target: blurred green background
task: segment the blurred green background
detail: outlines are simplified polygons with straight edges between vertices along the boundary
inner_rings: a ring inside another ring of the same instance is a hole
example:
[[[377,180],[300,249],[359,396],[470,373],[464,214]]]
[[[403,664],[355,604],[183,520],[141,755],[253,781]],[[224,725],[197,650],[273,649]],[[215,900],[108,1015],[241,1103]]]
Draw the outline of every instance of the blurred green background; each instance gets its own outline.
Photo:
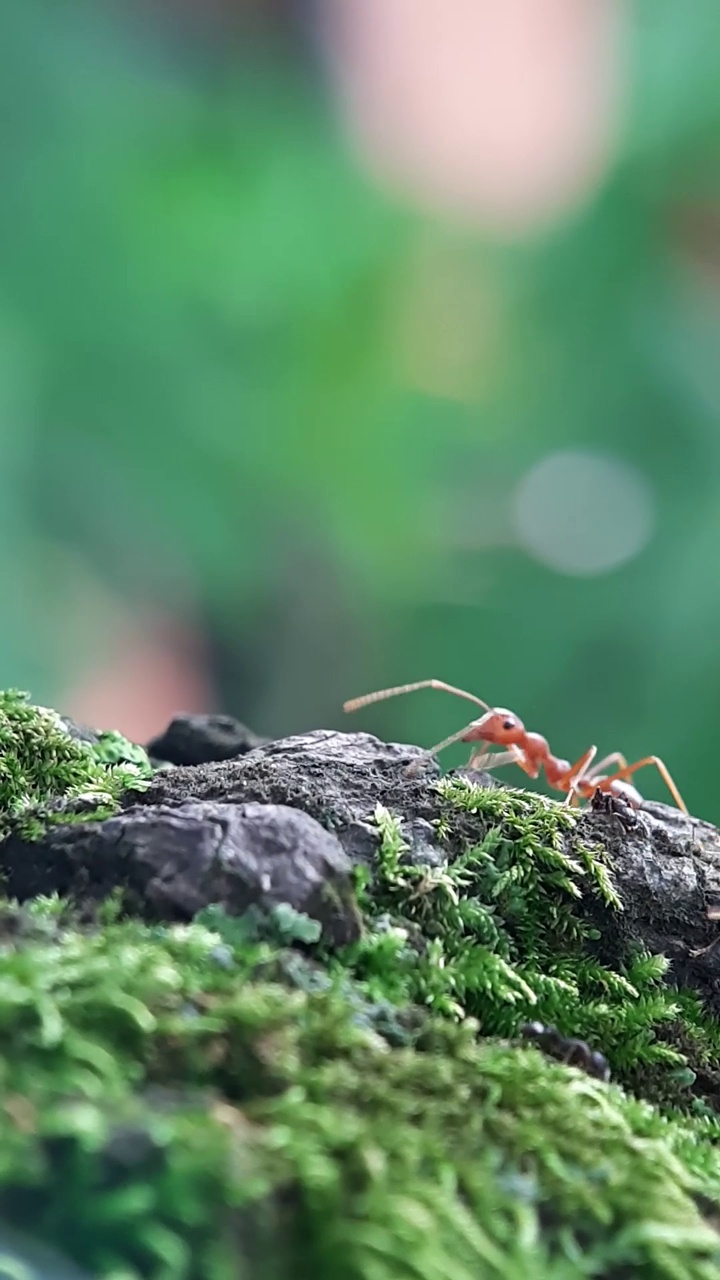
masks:
[[[84,718],[144,739],[176,709],[226,709],[267,735],[320,727],[367,728],[389,738],[430,744],[464,722],[466,707],[434,692],[388,703],[346,720],[341,702],[370,689],[436,675],[513,709],[571,759],[589,746],[665,757],[692,811],[719,822],[720,674],[720,92],[717,0],[609,4],[548,0],[539,38],[519,40],[490,4],[473,27],[467,4],[277,3],[82,4],[82,0],[4,0],[0,25],[3,178],[0,205],[0,469],[1,681]],[[651,770],[637,781],[647,795],[664,795]]]

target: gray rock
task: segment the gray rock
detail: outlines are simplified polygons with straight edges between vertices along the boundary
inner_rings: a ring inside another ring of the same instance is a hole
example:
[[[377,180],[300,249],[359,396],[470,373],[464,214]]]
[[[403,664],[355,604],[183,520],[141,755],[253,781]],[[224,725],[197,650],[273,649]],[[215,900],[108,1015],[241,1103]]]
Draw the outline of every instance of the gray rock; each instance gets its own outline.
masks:
[[[85,903],[103,900],[116,885],[124,889],[129,907],[147,917],[166,920],[187,920],[209,904],[221,904],[229,914],[241,914],[253,905],[267,910],[284,902],[320,923],[325,940],[340,945],[358,939],[362,928],[349,877],[350,864],[335,836],[297,808],[251,803],[241,805],[202,801],[173,806],[134,807],[104,822],[50,828],[43,841],[30,845],[12,837],[1,850],[0,859],[8,895],[23,901],[39,891],[73,896]]]
[[[373,816],[379,802],[399,818],[413,861],[427,866],[442,864],[449,852],[434,835],[440,808],[433,786],[441,770],[416,746],[384,743],[369,734],[319,731],[266,744],[235,760],[188,769],[179,768],[157,776],[147,793],[137,796],[138,805],[178,805],[193,799],[241,804],[253,801],[294,806],[317,819],[325,829],[334,831],[351,861],[371,865],[379,842]],[[577,840],[605,846],[610,854],[609,867],[624,904],[623,913],[610,912],[599,897],[587,894],[582,909],[600,929],[602,950],[613,962],[626,953],[628,943],[639,943],[672,959],[671,978],[698,989],[720,1010],[720,922],[708,922],[707,905],[720,900],[720,835],[716,828],[686,816],[669,806],[647,802],[638,814],[622,805],[586,807],[577,831],[567,833],[568,851],[573,854]],[[464,814],[455,825],[471,841],[483,838],[483,822]],[[457,772],[485,785],[498,785],[490,774]]]
[[[83,724],[81,724],[69,717],[64,715],[59,715],[58,717],[64,728],[69,735],[77,741],[91,746],[99,744],[100,739],[100,735],[99,731]]]
[[[139,805],[176,804],[191,800],[219,800],[236,804],[253,801],[294,806],[315,818],[327,829],[335,832],[352,862],[369,863],[379,845],[373,818],[379,803],[399,817],[414,859],[422,864],[436,864],[446,859],[435,838],[433,822],[438,816],[437,798],[429,785],[440,777],[439,765],[418,747],[384,742],[369,734],[320,730],[267,743],[238,759],[190,768],[177,768],[157,775],[148,791],[131,797]]]
[[[720,902],[720,833],[717,828],[665,804],[646,801],[640,811],[626,819],[610,811],[605,813],[586,808],[577,833],[586,843],[601,842],[609,852],[613,878],[623,903],[622,914],[601,911],[597,921],[603,932],[603,947],[622,953],[628,943],[641,943],[651,952],[665,954],[672,962],[671,979],[699,990],[712,1005],[720,1010],[720,923],[708,920],[707,907]]]
[[[12,837],[0,851],[5,894],[24,900],[38,893],[58,892],[82,901],[103,899],[116,885],[123,885],[134,909],[153,918],[185,919],[215,901],[234,914],[254,905],[266,909],[283,902],[319,922],[326,940],[338,943],[358,937],[361,928],[348,877],[352,864],[373,865],[379,842],[374,816],[379,803],[397,817],[415,864],[439,866],[465,841],[481,841],[487,825],[479,815],[457,813],[450,847],[435,835],[441,807],[435,786],[440,767],[418,747],[383,742],[369,734],[318,731],[265,744],[230,760],[169,769],[156,775],[147,791],[127,794],[123,813],[106,822],[57,827],[32,846]],[[720,832],[665,805],[646,803],[639,812],[600,796],[565,837],[569,854],[575,854],[578,840],[607,848],[609,868],[624,905],[621,914],[607,909],[599,896],[588,892],[580,908],[599,930],[598,951],[615,964],[635,942],[672,959],[671,979],[697,989],[720,1012],[720,920],[708,920],[708,907],[720,903]],[[473,781],[497,786],[492,776],[474,772]]]
[[[267,741],[255,734],[242,723],[230,716],[211,714],[180,714],[175,716],[165,731],[147,744],[146,750],[152,759],[180,766],[191,766],[226,760],[243,754]]]

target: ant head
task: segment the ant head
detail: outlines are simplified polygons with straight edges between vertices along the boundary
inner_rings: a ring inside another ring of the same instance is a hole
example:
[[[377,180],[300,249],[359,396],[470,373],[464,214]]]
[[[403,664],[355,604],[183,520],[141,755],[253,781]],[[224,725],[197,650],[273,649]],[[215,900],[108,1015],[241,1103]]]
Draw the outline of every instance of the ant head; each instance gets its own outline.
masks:
[[[493,708],[473,723],[463,737],[463,741],[469,742],[482,741],[492,744],[509,746],[520,743],[523,739],[525,734],[525,728],[523,722],[512,712],[503,708]]]

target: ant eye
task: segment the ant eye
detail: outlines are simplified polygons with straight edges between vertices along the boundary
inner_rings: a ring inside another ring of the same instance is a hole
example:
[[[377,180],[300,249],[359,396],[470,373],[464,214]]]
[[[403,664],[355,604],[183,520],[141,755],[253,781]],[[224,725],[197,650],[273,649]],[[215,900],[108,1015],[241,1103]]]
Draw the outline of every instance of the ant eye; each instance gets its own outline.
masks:
[[[503,727],[507,732],[515,727],[515,721],[508,718],[503,723]]]

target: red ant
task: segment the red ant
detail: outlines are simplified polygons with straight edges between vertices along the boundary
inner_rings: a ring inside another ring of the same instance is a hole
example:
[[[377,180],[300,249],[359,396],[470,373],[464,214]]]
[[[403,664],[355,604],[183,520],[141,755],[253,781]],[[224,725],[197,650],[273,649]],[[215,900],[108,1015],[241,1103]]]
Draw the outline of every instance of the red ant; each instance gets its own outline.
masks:
[[[676,804],[684,813],[688,811],[664,762],[656,756],[646,756],[630,765],[619,751],[611,753],[593,765],[598,748],[592,746],[573,764],[552,754],[546,739],[538,733],[527,731],[521,720],[512,712],[503,708],[492,708],[480,698],[439,680],[426,680],[371,693],[344,703],[344,712],[351,712],[374,702],[426,688],[439,689],[471,701],[483,708],[486,713],[429,750],[427,756],[432,757],[448,746],[459,741],[506,747],[510,750],[494,753],[473,752],[467,767],[495,768],[514,762],[531,778],[538,778],[543,767],[549,786],[568,794],[566,803],[575,804],[578,796],[589,800],[598,791],[619,797],[638,809],[643,804],[643,797],[628,780],[638,770],[649,765],[656,765]],[[613,773],[602,773],[610,765],[617,766]]]

